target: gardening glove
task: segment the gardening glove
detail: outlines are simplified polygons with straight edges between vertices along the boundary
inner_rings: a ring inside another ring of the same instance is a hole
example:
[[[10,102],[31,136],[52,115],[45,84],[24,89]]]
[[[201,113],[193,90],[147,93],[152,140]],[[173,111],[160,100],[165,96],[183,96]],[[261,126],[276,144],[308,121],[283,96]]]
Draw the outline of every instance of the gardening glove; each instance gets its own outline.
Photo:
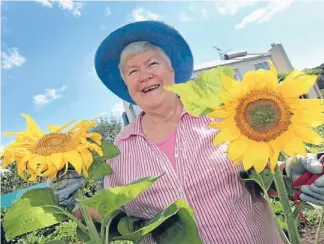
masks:
[[[52,181],[49,182],[49,186],[52,188],[55,194],[58,198],[58,202],[60,206],[67,208],[73,212],[77,210],[75,194],[79,188],[80,189],[84,184],[84,178],[78,174],[75,170],[67,170],[66,174],[62,176],[58,177],[57,177]]]
[[[292,186],[300,189],[292,196],[294,200],[300,199],[311,203],[320,205],[324,205],[324,180],[323,173],[324,153],[320,153],[316,155],[308,153],[306,157],[297,156],[299,157],[292,159],[290,159],[287,161],[285,169],[288,177],[292,180],[293,184]]]

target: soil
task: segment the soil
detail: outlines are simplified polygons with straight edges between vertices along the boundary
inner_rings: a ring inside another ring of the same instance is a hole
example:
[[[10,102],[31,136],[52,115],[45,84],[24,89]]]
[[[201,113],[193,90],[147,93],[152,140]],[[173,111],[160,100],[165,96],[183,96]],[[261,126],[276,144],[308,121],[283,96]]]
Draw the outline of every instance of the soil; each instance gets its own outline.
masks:
[[[317,225],[306,225],[305,227],[300,230],[302,236],[301,241],[302,244],[314,244],[315,240],[316,233],[317,229]],[[321,234],[320,240],[319,242],[320,244],[324,244],[324,229],[322,229]]]

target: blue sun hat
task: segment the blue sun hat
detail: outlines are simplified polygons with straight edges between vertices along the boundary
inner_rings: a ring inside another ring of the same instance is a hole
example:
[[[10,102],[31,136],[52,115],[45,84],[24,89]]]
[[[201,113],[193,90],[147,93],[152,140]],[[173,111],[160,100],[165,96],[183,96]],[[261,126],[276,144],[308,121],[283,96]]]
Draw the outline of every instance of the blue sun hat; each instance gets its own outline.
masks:
[[[147,41],[162,49],[170,59],[173,68],[175,72],[175,83],[183,83],[191,79],[191,77],[193,70],[193,56],[188,44],[177,30],[170,26],[160,21],[139,21],[124,26],[114,31],[105,38],[99,46],[95,55],[95,69],[98,76],[107,88],[120,98],[130,103],[135,104],[128,92],[127,88],[120,74],[118,67],[122,50],[130,43],[140,41]]]

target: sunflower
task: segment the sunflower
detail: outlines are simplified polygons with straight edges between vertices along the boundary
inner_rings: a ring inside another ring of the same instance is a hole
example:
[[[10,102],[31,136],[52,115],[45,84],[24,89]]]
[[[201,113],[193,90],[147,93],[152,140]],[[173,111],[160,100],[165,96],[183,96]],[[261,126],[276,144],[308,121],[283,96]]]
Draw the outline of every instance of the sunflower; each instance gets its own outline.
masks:
[[[48,125],[49,133],[44,133],[29,115],[22,114],[27,123],[27,130],[20,132],[7,132],[2,134],[7,135],[16,135],[16,140],[7,147],[2,154],[2,162],[1,167],[5,167],[16,160],[18,174],[21,178],[26,179],[26,173],[29,181],[34,181],[37,176],[42,177],[48,177],[52,179],[56,176],[59,171],[65,168],[65,173],[70,163],[80,176],[82,174],[88,176],[88,170],[93,161],[93,157],[91,151],[95,151],[98,155],[102,156],[103,154],[101,147],[101,136],[97,133],[88,133],[89,129],[97,125],[92,121],[83,120],[78,123],[65,132],[62,131],[73,122],[69,122],[62,126]],[[86,139],[90,139],[95,142],[93,143]]]
[[[317,145],[324,141],[318,134],[313,131],[311,127],[315,127],[324,123],[324,107],[323,100],[317,99],[300,99],[301,95],[307,94],[316,81],[317,76],[313,75],[308,75],[299,71],[294,71],[287,76],[284,81],[278,83],[278,75],[273,63],[269,61],[270,70],[265,70],[251,71],[246,74],[241,82],[235,80],[227,76],[221,76],[221,81],[225,90],[220,95],[224,105],[215,107],[213,111],[206,116],[222,120],[219,122],[211,122],[210,126],[220,131],[214,139],[214,145],[218,145],[229,141],[227,152],[229,157],[236,165],[242,161],[245,171],[253,167],[258,173],[262,171],[267,167],[269,162],[270,170],[273,172],[277,164],[278,156],[281,151],[292,157],[296,157],[297,154],[306,156],[306,152],[304,143],[309,143]]]

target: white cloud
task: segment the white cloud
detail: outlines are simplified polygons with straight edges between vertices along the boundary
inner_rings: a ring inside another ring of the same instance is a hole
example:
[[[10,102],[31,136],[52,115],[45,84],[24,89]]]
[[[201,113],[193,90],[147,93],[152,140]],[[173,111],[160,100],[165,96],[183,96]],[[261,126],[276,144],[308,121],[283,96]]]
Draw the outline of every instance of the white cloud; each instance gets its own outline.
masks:
[[[105,10],[105,16],[107,16],[111,15],[112,11],[111,13],[111,8],[110,7],[106,7]]]
[[[66,90],[67,86],[65,85],[58,89],[45,89],[45,93],[36,95],[33,98],[33,103],[37,106],[35,107],[40,108],[52,101],[55,100],[59,99],[63,97],[62,93]]]
[[[137,8],[132,10],[132,16],[133,20],[138,21],[153,20],[157,20],[161,19],[161,16],[157,14],[145,9],[141,7],[139,7]]]
[[[18,50],[19,49],[15,47],[11,49],[6,53],[7,52],[1,52],[1,67],[4,69],[10,69],[16,66],[16,67],[20,67],[21,66],[26,62],[26,58],[21,55]]]
[[[53,7],[52,3],[48,0],[37,0],[35,1],[46,7],[52,8]]]
[[[248,6],[251,6],[257,3],[259,1],[257,0],[253,1],[249,0],[231,1],[224,0],[219,2],[216,5],[216,7],[219,13],[223,15],[232,15],[236,14],[239,10],[244,8]],[[285,0],[281,0],[283,1]]]
[[[83,9],[84,5],[84,3],[70,0],[35,0],[43,6],[48,7],[53,7],[53,4],[56,3],[61,9],[66,10],[70,12],[75,16],[77,17],[81,16],[81,10]]]
[[[194,11],[195,10],[194,6],[190,5],[189,8],[190,11]]]
[[[209,17],[209,15],[207,9],[203,8],[201,10],[201,14],[204,19],[205,17],[205,19]]]
[[[121,116],[124,111],[125,111],[124,108],[124,107],[122,102],[115,104],[112,110],[112,113],[118,116]]]
[[[180,21],[183,22],[189,22],[193,20],[185,11],[182,11],[180,14]]]
[[[281,12],[285,10],[290,7],[294,0],[286,0],[284,1],[270,1],[265,8],[260,8],[253,11],[252,13],[245,17],[243,19],[240,23],[235,26],[236,29],[241,29],[245,27],[250,24],[255,22],[259,24],[263,22],[267,21],[276,14]]]
[[[236,29],[241,29],[245,27],[249,24],[259,20],[263,18],[265,16],[266,12],[266,10],[262,8],[261,8],[254,10],[252,13],[245,17],[244,18],[240,23],[235,26]]]
[[[104,25],[100,25],[100,30],[105,30],[106,28],[106,26]]]

